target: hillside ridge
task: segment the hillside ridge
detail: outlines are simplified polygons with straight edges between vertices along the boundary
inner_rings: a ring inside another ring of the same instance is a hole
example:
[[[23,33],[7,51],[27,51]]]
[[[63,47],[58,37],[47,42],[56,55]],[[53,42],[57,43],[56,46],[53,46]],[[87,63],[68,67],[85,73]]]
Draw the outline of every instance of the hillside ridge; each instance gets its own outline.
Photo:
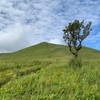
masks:
[[[42,43],[37,44],[23,49],[12,53],[8,53],[2,54],[0,56],[1,60],[3,58],[20,58],[18,57],[22,58],[20,57],[24,58],[23,57],[42,58],[55,58],[55,57],[57,58],[62,57],[66,59],[67,56],[69,58],[73,56],[69,50],[69,49],[68,47],[64,45],[54,44],[46,42],[42,42]],[[79,52],[79,56],[82,58],[91,58],[89,59],[94,58],[92,59],[100,58],[100,51],[86,47],[83,47]]]

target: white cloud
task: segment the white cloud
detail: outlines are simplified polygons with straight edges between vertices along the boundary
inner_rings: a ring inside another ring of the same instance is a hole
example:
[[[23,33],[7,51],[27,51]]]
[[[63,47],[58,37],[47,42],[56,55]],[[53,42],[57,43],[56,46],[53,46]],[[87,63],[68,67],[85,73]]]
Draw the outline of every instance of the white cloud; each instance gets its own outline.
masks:
[[[52,39],[48,41],[49,43],[58,44],[62,44],[63,42],[59,39]]]
[[[41,42],[46,41],[54,43],[64,43],[62,42],[63,40],[62,36],[63,34],[62,30],[68,23],[68,22],[72,21],[76,19],[79,19],[80,21],[84,19],[87,24],[88,21],[92,21],[94,23],[91,25],[99,27],[100,21],[100,5],[99,7],[100,1],[98,0],[55,0],[0,0],[0,50],[1,52],[8,51],[18,50],[18,49],[34,44]],[[93,35],[92,33],[92,37],[94,37],[90,39],[94,40],[95,39],[94,35],[95,33],[96,35],[95,30]],[[95,41],[99,41],[97,37]]]
[[[28,44],[29,46],[29,41],[27,40],[27,36],[29,36],[29,34],[31,31],[31,26],[27,25],[23,25],[19,23],[14,23],[16,24],[10,25],[7,27],[5,27],[7,28],[1,31],[0,32],[0,49],[1,53],[2,51],[6,52],[15,50],[22,49],[22,48],[27,46]]]

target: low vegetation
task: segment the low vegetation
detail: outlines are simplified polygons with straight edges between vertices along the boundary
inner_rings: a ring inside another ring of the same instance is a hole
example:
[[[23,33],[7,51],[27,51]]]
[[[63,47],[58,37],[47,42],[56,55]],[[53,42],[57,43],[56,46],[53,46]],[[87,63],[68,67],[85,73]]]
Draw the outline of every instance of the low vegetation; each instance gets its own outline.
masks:
[[[72,60],[68,60],[71,58],[69,50],[66,54],[66,50],[67,51],[65,46],[49,44],[50,43],[42,43],[37,45],[17,52],[9,54],[4,54],[0,55],[0,100],[100,100],[100,51],[98,51],[84,47],[80,52],[80,58],[83,58],[81,62],[81,66],[81,67],[76,66],[80,63],[79,59],[76,65],[74,66],[69,63],[73,61]]]

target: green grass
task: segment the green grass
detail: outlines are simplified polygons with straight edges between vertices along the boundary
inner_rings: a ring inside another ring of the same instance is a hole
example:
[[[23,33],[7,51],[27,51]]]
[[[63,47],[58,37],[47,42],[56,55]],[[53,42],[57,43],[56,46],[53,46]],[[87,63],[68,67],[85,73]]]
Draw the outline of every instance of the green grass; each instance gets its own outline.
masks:
[[[94,50],[89,48],[83,47],[79,54],[81,59],[82,59],[82,67],[74,66],[69,66],[69,62],[73,55],[69,52],[68,47],[60,45],[56,45],[47,43],[42,43],[37,45],[36,45],[13,53],[0,55],[0,100],[100,100],[100,51]]]

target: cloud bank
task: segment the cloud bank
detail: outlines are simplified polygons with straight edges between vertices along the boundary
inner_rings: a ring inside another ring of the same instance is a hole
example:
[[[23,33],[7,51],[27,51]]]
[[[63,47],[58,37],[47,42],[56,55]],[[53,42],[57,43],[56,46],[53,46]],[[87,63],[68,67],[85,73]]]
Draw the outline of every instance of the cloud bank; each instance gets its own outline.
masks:
[[[90,35],[84,42],[83,44],[86,46],[87,46],[100,50],[100,31],[99,27],[100,23],[100,5],[99,7],[100,1],[98,0],[1,0],[0,3],[0,52],[6,52],[15,51],[26,47],[32,45],[42,42],[46,41],[47,42],[59,44],[64,44],[63,37],[62,39],[63,33],[63,28],[70,22],[75,21],[73,20],[78,19],[81,21],[84,19],[87,24],[90,21],[92,21],[92,28],[93,30]]]

